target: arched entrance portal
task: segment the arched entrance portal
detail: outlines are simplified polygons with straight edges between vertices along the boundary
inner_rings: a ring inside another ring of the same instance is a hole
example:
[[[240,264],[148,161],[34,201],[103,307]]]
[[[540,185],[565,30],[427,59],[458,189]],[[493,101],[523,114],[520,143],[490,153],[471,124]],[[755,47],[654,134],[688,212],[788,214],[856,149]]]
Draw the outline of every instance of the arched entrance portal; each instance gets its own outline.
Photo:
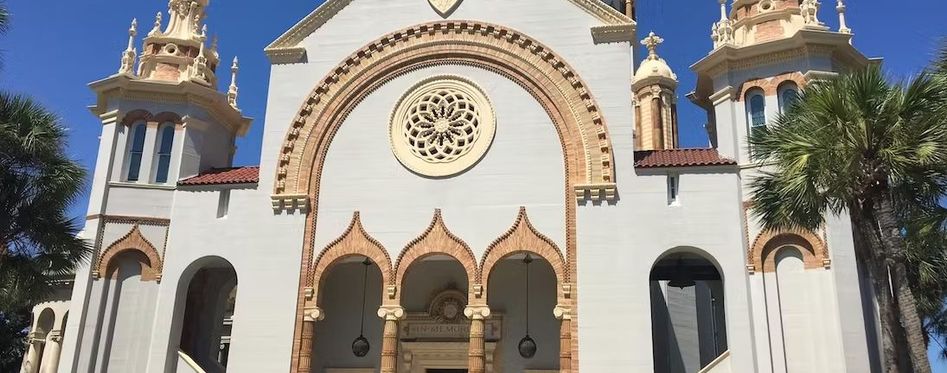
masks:
[[[194,264],[193,273],[189,281],[182,281],[181,286],[187,286],[184,301],[184,311],[181,326],[179,353],[188,358],[206,372],[225,372],[228,359],[230,334],[232,329],[237,291],[237,275],[232,265],[222,257],[205,258]]]
[[[488,288],[488,303],[492,312],[503,315],[502,339],[498,348],[499,359],[503,362],[503,371],[520,372],[527,370],[559,371],[560,345],[560,322],[554,315],[553,311],[557,305],[557,277],[552,265],[545,259],[535,254],[519,253],[505,257],[496,263],[489,275]],[[528,355],[529,351],[520,351],[529,348],[524,341],[527,334],[536,346],[533,357]]]
[[[400,321],[399,350],[400,372],[410,373],[449,372],[469,372],[471,321],[465,314],[469,301],[469,277],[466,269],[457,259],[445,254],[432,254],[411,262],[403,278],[401,304],[407,316]],[[482,339],[484,348],[481,352],[485,357],[486,371],[491,373],[498,336],[491,327],[502,324],[497,320],[487,320]]]
[[[311,372],[355,372],[368,371],[377,372],[380,366],[382,343],[382,320],[376,316],[382,299],[383,279],[382,272],[377,264],[364,256],[352,255],[338,260],[322,277],[318,293],[319,301],[324,318],[315,325],[315,334],[325,337],[315,339],[313,343]],[[356,340],[361,336],[367,344],[356,345]],[[361,349],[358,356],[355,349]]]
[[[727,340],[723,280],[718,269],[712,262],[700,255],[687,252],[668,254],[653,267],[650,277],[654,371],[658,373],[693,373],[701,370],[727,351]]]

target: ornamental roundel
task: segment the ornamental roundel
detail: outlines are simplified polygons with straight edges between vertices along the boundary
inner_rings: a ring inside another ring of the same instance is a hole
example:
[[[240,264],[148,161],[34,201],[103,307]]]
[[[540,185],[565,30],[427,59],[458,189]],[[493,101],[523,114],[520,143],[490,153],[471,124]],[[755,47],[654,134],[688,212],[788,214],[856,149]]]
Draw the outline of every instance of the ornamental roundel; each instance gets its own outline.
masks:
[[[455,76],[438,76],[424,80],[410,89],[399,101],[392,115],[390,126],[390,139],[394,155],[405,167],[418,174],[433,177],[451,176],[467,170],[483,157],[493,141],[496,128],[494,111],[486,94],[474,83],[468,79]]]

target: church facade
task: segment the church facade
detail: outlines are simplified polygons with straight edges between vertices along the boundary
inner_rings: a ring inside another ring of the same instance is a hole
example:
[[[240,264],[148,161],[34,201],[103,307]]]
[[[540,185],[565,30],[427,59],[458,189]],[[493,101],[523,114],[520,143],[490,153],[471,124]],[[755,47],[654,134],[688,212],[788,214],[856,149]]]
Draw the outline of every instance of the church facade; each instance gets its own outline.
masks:
[[[168,11],[144,28],[133,22],[118,73],[90,84],[98,99],[91,108],[103,128],[84,235],[95,245],[94,257],[75,274],[69,301],[38,305],[22,372],[222,372],[363,373],[608,372],[711,373],[879,372],[874,307],[869,286],[860,270],[847,216],[830,216],[819,231],[764,231],[751,214],[749,182],[760,169],[751,159],[746,136],[787,109],[808,83],[873,63],[852,46],[842,1],[829,8],[815,0],[720,0],[720,19],[711,26],[706,56],[692,65],[698,84],[691,93],[679,94],[677,76],[660,55],[663,39],[654,32],[639,38],[633,0],[328,0],[264,49],[272,62],[266,117],[254,122],[239,110],[238,61],[223,61],[204,24],[209,0],[170,0]],[[707,111],[707,148],[679,147],[677,107],[683,97]],[[234,167],[235,140],[253,125],[265,126],[259,166]],[[841,28],[831,30],[819,18],[839,16]],[[647,56],[634,54],[640,42]]]

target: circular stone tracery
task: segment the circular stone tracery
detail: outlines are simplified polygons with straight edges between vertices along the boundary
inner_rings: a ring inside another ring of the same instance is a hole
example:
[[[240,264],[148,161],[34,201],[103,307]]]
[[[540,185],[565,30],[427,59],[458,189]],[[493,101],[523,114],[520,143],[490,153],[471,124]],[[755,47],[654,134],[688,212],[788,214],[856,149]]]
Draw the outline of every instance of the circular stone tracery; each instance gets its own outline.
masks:
[[[410,89],[399,101],[392,116],[390,127],[390,139],[395,156],[404,166],[417,173],[433,177],[450,176],[464,171],[481,159],[492,142],[495,131],[495,119],[492,106],[483,91],[468,79],[455,76],[438,76],[424,80]]]

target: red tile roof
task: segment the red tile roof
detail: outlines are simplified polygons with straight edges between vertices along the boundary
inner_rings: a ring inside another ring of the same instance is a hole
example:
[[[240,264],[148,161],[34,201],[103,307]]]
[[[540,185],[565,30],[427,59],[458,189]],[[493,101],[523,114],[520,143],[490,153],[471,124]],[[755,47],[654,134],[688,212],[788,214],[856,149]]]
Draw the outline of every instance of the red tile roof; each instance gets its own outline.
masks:
[[[636,151],[634,156],[636,168],[661,168],[684,167],[719,166],[736,165],[735,161],[721,157],[716,149],[708,148],[695,148],[691,149],[677,149],[646,151]]]
[[[259,179],[259,166],[243,166],[245,167],[222,168],[213,168],[205,171],[195,176],[179,181],[178,185],[186,186],[209,185],[240,184],[247,184],[258,183]]]

